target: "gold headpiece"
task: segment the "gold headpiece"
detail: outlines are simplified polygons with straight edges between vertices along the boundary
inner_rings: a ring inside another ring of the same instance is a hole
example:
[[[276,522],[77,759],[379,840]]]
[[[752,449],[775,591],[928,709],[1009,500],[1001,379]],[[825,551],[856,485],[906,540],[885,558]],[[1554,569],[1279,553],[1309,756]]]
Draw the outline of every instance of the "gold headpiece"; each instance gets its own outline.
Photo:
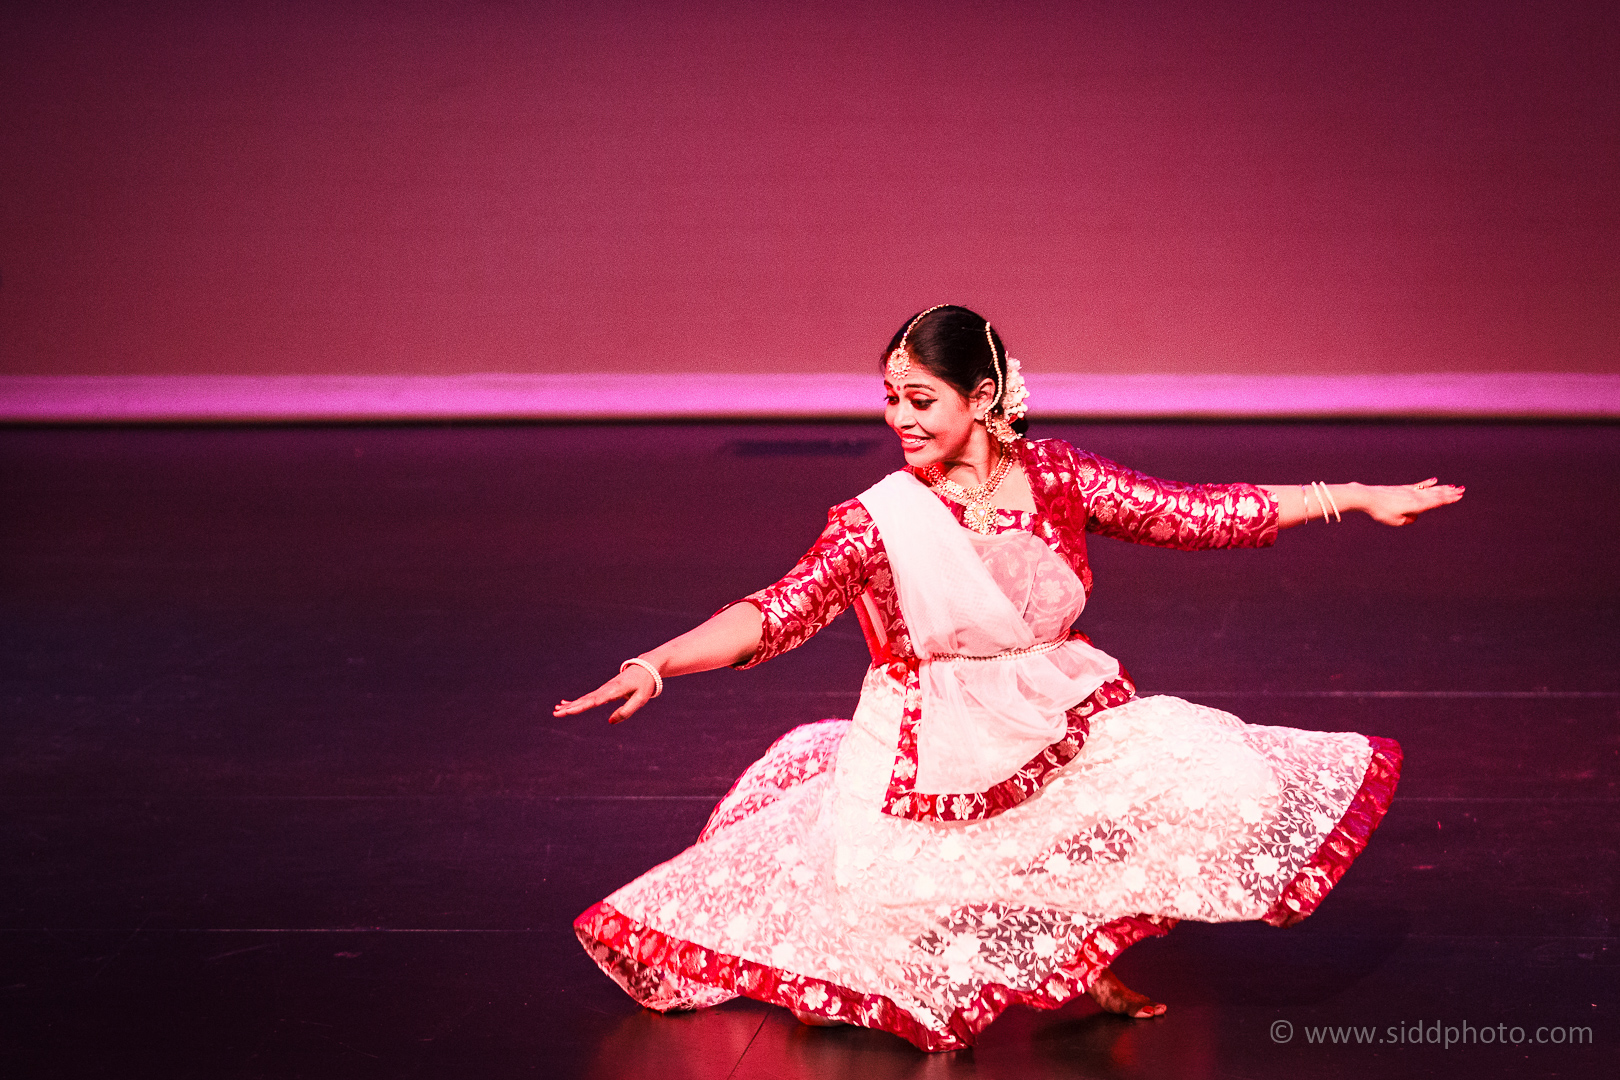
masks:
[[[1000,442],[1010,443],[1019,438],[1009,422],[1021,419],[1027,412],[1028,391],[1021,374],[1021,366],[1018,360],[1003,355],[998,349],[990,322],[986,319],[984,331],[991,353],[996,389],[988,414],[1000,412],[1000,416],[986,415],[985,425]],[[907,325],[898,344],[886,358],[886,372],[890,381],[897,382],[910,373],[913,359],[908,347],[909,333],[925,316],[950,305],[941,304],[929,308],[915,316]]]
[[[915,316],[907,325],[901,337],[901,341],[889,354],[886,364],[886,372],[891,381],[897,381],[904,378],[911,370],[912,358],[907,345],[910,331],[927,315],[948,305],[941,304],[929,308]]]

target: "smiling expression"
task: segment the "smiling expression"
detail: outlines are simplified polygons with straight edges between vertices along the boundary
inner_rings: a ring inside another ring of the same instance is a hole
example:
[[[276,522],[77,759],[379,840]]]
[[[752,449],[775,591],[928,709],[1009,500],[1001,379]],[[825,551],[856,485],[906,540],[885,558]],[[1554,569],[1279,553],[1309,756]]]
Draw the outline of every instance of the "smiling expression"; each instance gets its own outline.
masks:
[[[899,380],[885,379],[885,421],[899,436],[907,464],[915,468],[961,461],[970,447],[976,430],[975,416],[982,413],[995,390],[991,380],[984,380],[971,398],[965,398],[950,384],[914,364],[911,371]]]

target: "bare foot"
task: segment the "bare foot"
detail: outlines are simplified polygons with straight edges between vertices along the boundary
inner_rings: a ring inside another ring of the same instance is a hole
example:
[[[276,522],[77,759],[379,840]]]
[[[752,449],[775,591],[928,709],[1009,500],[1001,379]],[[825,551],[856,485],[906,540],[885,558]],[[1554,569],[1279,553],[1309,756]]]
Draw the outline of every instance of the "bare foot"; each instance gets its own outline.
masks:
[[[825,1018],[815,1014],[795,1009],[789,1009],[799,1022],[808,1026],[819,1027],[846,1026],[848,1022]]]
[[[1109,969],[1105,969],[1090,986],[1086,993],[1105,1011],[1131,1018],[1149,1018],[1163,1015],[1167,1010],[1167,1006],[1153,1001],[1147,997],[1128,988]]]

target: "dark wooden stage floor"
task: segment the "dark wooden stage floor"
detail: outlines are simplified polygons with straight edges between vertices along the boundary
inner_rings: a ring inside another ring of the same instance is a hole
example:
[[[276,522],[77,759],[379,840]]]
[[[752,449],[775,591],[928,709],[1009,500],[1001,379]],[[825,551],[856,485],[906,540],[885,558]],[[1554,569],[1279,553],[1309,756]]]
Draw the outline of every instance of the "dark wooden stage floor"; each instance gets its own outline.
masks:
[[[791,724],[850,712],[865,656],[857,628],[842,619],[810,645],[757,671],[685,678],[630,724],[552,720],[549,705],[786,569],[818,531],[825,510],[899,464],[896,448],[877,425],[0,430],[0,1002],[0,1072],[9,1077],[951,1077],[1620,1076],[1616,949],[1620,678],[1620,427],[1596,425],[1049,425],[1043,431],[1174,479],[1459,481],[1465,502],[1401,531],[1357,520],[1290,531],[1272,551],[1183,554],[1094,542],[1098,587],[1082,626],[1133,670],[1145,692],[1174,692],[1259,722],[1390,735],[1403,741],[1407,766],[1396,804],[1365,855],[1318,914],[1296,929],[1187,925],[1122,957],[1121,975],[1171,1004],[1167,1018],[1131,1024],[1077,1002],[1053,1014],[1013,1009],[969,1052],[928,1058],[881,1032],[803,1029],[781,1010],[746,1002],[676,1018],[640,1011],[585,958],[568,925],[590,903],[689,843],[733,776]],[[1368,1044],[1312,1042],[1316,1025],[1373,1029]],[[1431,1030],[1470,1025],[1477,1041],[1449,1048],[1422,1042]]]

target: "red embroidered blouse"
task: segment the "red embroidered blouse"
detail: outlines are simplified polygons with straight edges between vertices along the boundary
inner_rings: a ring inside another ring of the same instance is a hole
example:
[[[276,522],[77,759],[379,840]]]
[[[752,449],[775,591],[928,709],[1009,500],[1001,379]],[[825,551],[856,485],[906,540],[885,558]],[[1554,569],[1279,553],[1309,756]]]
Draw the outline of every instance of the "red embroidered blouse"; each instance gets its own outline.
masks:
[[[883,811],[918,820],[967,820],[993,816],[1033,795],[1078,752],[1089,729],[1089,716],[1132,699],[1136,688],[1125,672],[1069,712],[1067,734],[1007,779],[985,791],[941,794],[915,792],[917,722],[920,718],[919,664],[901,615],[886,554],[874,522],[857,499],[832,507],[826,530],[792,570],[779,581],[744,598],[763,613],[760,647],[743,667],[757,665],[803,643],[845,609],[853,605],[875,664],[892,665],[906,686],[898,752]],[[1268,492],[1251,484],[1188,484],[1157,479],[1053,439],[1016,443],[1034,496],[1035,512],[997,510],[997,528],[1031,530],[1072,566],[1089,596],[1093,578],[1086,559],[1085,532],[1180,550],[1268,546],[1276,541],[1279,508]],[[959,521],[964,507],[945,501]]]

